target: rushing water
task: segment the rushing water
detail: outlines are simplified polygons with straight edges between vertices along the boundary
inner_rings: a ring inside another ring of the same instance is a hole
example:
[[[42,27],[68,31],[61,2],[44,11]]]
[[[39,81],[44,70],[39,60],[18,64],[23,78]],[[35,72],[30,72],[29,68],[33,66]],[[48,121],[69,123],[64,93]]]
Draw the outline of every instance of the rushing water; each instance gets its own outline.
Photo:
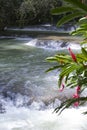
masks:
[[[79,46],[75,44],[72,46],[72,44],[70,45],[66,44],[66,46],[60,41],[41,41],[37,39],[28,38],[24,38],[6,39],[2,38],[0,41],[0,113],[1,111],[0,118],[0,130],[62,130],[66,129],[75,130],[86,130],[87,128],[87,122],[86,124],[87,117],[81,114],[86,108],[87,107],[77,108],[79,109],[72,108],[65,110],[59,117],[57,114],[53,113],[53,108],[60,104],[62,102],[56,98],[60,95],[58,93],[57,82],[57,72],[47,73],[45,73],[45,70],[49,68],[51,66],[45,60],[46,57],[51,56],[59,51],[63,51],[68,47],[78,48]],[[67,97],[67,92],[65,96]]]

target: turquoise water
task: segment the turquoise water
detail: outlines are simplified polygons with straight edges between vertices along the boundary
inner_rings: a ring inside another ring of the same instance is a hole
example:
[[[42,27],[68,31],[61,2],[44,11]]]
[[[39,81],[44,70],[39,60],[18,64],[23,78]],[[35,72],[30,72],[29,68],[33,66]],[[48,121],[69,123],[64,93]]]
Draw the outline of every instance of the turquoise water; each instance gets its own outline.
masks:
[[[30,97],[36,98],[39,96],[50,95],[51,92],[56,90],[57,88],[57,74],[55,73],[45,73],[45,72],[50,66],[50,64],[45,61],[46,57],[53,55],[57,51],[54,51],[46,49],[39,48],[27,45],[25,44],[31,39],[4,39],[0,40],[0,90],[1,94],[2,94],[7,97],[14,98],[15,95],[19,93],[19,94],[26,95]],[[50,90],[50,91],[47,90],[51,89]],[[53,78],[53,82],[52,80]]]

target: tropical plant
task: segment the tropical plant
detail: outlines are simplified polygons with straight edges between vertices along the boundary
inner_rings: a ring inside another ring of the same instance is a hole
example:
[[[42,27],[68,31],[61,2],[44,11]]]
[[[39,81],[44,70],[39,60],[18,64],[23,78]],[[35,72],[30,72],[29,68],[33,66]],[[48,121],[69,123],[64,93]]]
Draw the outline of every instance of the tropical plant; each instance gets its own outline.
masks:
[[[85,1],[83,4],[82,0],[64,0],[65,3],[64,3],[62,7],[59,7],[52,10],[51,12],[53,15],[57,15],[64,14],[60,21],[58,21],[57,26],[59,26],[67,22],[72,20],[73,19],[81,17],[85,15],[87,15],[87,4],[86,6]]]
[[[60,106],[55,109],[55,112],[59,112],[61,113],[64,109],[70,107],[73,103],[75,107],[77,107],[87,101],[87,97],[80,97],[80,96],[82,92],[87,86],[87,46],[86,48],[87,42],[87,17],[85,15],[87,14],[87,6],[79,0],[63,0],[68,3],[67,6],[62,7],[51,10],[54,15],[57,14],[69,12],[71,12],[71,13],[62,18],[57,24],[58,26],[66,22],[67,22],[72,19],[80,16],[84,16],[85,17],[81,18],[80,19],[78,22],[78,26],[76,30],[72,32],[72,35],[78,35],[82,37],[83,39],[81,43],[81,51],[78,53],[74,54],[71,49],[72,48],[68,48],[69,54],[71,55],[61,54],[57,54],[52,57],[48,57],[47,60],[47,61],[51,62],[55,62],[56,64],[56,66],[52,66],[54,67],[48,69],[47,72],[57,69],[61,70],[60,71],[59,77],[58,79],[58,83],[59,89],[62,86],[61,92],[62,90],[63,92],[64,84],[66,84],[66,87],[75,88],[76,86],[76,92],[71,99],[65,100]],[[85,113],[87,113],[86,111]]]

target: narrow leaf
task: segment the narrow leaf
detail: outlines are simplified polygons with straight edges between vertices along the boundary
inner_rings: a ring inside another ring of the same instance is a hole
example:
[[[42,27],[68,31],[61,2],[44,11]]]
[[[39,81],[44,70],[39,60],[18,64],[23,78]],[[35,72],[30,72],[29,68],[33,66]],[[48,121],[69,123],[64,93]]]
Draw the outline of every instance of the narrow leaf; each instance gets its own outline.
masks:
[[[57,26],[59,26],[71,20],[80,16],[83,16],[85,14],[78,12],[73,12],[73,14],[70,14],[63,17],[57,24]]]
[[[49,72],[56,69],[63,67],[63,65],[57,65],[59,66],[54,66],[50,68],[47,70],[45,71],[48,72]]]
[[[68,12],[73,12],[71,11],[77,10],[71,7],[59,7],[51,10],[51,14],[56,15]]]
[[[85,57],[87,57],[87,51],[83,48],[82,47],[82,52]]]
[[[80,1],[76,0],[63,0],[75,6],[80,9],[82,9],[82,10],[87,12],[87,6]]]

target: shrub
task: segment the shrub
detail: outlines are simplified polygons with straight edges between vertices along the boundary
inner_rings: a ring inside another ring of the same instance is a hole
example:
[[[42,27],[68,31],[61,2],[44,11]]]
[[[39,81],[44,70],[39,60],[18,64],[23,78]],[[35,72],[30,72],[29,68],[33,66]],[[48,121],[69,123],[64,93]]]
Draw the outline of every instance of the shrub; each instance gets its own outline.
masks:
[[[84,40],[80,43],[81,45],[81,52],[74,54],[71,49],[70,47],[68,50],[70,55],[62,54],[57,54],[52,57],[48,57],[47,60],[47,61],[51,62],[55,62],[56,66],[52,66],[54,67],[48,69],[47,72],[55,69],[59,69],[60,71],[59,77],[58,80],[58,85],[60,89],[61,85],[64,89],[64,82],[66,85],[66,87],[73,88],[77,87],[76,88],[76,92],[71,99],[65,100],[60,106],[55,109],[56,112],[61,112],[66,108],[70,107],[73,103],[76,108],[78,105],[82,105],[82,104],[87,101],[87,97],[81,97],[80,95],[82,92],[87,86],[87,46],[86,48],[87,42],[87,16],[80,18],[80,20],[78,22],[78,27],[74,32],[73,30],[72,35],[78,35],[82,37],[83,39]],[[62,13],[69,12],[69,14],[62,18],[57,24],[58,25],[60,25],[70,20],[79,16],[83,16],[87,14],[87,6],[79,0],[63,0],[68,3],[67,6],[62,7],[58,8],[52,10],[52,13],[55,15]],[[81,10],[81,14],[80,12]],[[86,111],[85,113],[87,113]],[[63,89],[62,90],[63,92]]]

